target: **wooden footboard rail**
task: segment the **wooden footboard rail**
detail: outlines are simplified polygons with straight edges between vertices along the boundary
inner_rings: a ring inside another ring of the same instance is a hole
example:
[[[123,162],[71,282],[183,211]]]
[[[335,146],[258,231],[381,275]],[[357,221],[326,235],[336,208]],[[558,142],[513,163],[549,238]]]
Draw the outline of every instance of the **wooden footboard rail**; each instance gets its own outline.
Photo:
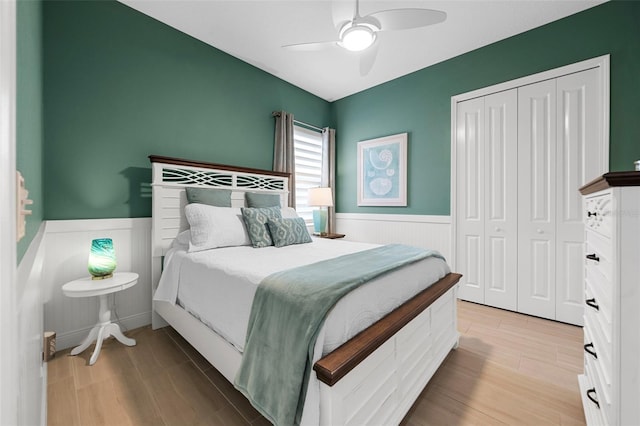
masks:
[[[315,363],[314,367],[318,380],[331,387],[351,371],[360,363],[402,328],[426,309],[435,301],[458,283],[462,275],[455,273],[450,273],[406,302],[390,313]]]

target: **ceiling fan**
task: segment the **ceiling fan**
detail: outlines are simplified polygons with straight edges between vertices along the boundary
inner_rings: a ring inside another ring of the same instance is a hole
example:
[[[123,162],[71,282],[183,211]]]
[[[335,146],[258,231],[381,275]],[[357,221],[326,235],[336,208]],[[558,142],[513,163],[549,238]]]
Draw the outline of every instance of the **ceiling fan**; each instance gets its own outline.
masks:
[[[338,36],[336,40],[290,44],[281,47],[292,50],[305,51],[313,51],[337,45],[347,50],[357,52],[365,51],[360,58],[360,73],[363,77],[372,69],[377,54],[378,43],[376,43],[379,33],[390,31],[405,30],[427,26],[443,22],[447,16],[445,12],[436,10],[419,8],[407,8],[378,11],[364,16],[360,16],[359,5],[359,0],[356,0],[353,18],[349,20],[338,23]]]

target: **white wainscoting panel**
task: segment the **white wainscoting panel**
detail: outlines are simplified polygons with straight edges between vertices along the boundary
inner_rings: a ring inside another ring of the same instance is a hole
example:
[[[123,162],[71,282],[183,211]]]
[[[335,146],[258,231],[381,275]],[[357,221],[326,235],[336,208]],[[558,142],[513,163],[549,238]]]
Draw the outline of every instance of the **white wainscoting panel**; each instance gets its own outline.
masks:
[[[449,262],[451,258],[451,216],[413,215],[337,213],[336,218],[336,232],[345,234],[345,240],[375,243],[380,244],[398,243],[438,250]]]
[[[44,256],[43,243],[46,223],[42,222],[17,268],[16,297],[16,305],[17,321],[10,326],[17,328],[18,339],[17,348],[7,348],[17,353],[17,368],[19,381],[17,392],[19,396],[17,400],[18,418],[17,424],[26,425],[46,425],[47,375],[47,367],[43,360],[43,343],[42,274],[42,269]],[[1,421],[0,424],[10,424]]]
[[[151,218],[125,218],[121,219],[98,219],[47,221],[45,240],[45,250],[46,254],[43,267],[44,329],[57,332],[57,349],[63,349],[79,344],[96,323],[98,314],[98,297],[78,298],[69,298],[64,295],[61,288],[65,283],[88,275],[87,264],[91,241],[95,238],[112,238],[115,250],[117,266],[116,271],[131,271],[139,274],[138,283],[133,287],[110,296],[110,303],[115,299],[115,310],[123,328],[127,330],[143,326],[151,323],[151,253]]]

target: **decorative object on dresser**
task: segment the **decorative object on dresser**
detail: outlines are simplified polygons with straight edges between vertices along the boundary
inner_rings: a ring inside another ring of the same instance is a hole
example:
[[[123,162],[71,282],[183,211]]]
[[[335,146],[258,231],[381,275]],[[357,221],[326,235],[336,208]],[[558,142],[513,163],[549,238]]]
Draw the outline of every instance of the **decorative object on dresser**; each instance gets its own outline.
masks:
[[[585,203],[585,258],[584,373],[578,377],[587,425],[640,425],[640,320],[640,257],[640,171],[607,173],[580,188]]]
[[[332,193],[331,188],[316,187],[308,189],[308,206],[317,207],[319,208],[313,211],[314,233],[317,234],[322,235],[326,233],[327,217],[327,210],[322,207],[332,207],[333,205]]]
[[[99,309],[98,320],[96,324],[82,343],[71,351],[70,355],[78,355],[86,349],[96,340],[96,345],[88,365],[92,365],[96,362],[101,350],[103,340],[111,336],[115,337],[118,341],[128,346],[134,346],[136,341],[123,335],[118,324],[111,322],[111,310],[108,304],[108,295],[127,289],[135,285],[138,280],[138,274],[130,272],[123,272],[121,273],[115,273],[112,277],[103,279],[99,281],[94,281],[92,277],[86,277],[66,283],[61,287],[66,296],[75,298],[97,296],[99,297]]]

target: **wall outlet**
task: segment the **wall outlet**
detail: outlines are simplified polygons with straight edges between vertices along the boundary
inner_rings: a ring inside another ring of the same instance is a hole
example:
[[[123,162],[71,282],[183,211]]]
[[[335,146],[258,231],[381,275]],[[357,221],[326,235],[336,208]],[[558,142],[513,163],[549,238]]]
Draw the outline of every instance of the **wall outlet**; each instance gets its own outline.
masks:
[[[52,331],[44,331],[43,358],[44,362],[47,362],[55,356],[56,350],[56,333]]]

